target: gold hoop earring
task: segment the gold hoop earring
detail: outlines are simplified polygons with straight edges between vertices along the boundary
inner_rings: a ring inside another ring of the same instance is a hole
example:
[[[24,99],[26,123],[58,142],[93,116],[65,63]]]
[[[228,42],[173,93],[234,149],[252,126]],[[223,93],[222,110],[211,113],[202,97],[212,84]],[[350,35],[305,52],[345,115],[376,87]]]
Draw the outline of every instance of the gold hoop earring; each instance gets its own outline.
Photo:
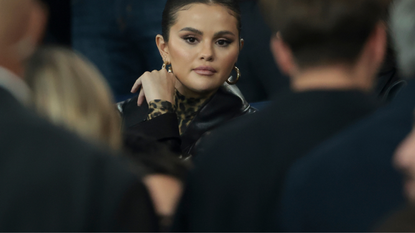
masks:
[[[162,66],[162,69],[167,69],[168,73],[172,73],[172,68],[171,64],[167,63],[169,62],[164,62]]]
[[[226,80],[227,83],[231,85],[235,85],[237,83],[241,76],[241,73],[238,67],[235,66],[234,69],[236,71],[237,75],[236,79],[234,81],[230,81],[230,79],[234,78],[232,76]]]
[[[166,69],[166,68],[168,64],[167,62],[164,62],[162,66],[162,69]]]

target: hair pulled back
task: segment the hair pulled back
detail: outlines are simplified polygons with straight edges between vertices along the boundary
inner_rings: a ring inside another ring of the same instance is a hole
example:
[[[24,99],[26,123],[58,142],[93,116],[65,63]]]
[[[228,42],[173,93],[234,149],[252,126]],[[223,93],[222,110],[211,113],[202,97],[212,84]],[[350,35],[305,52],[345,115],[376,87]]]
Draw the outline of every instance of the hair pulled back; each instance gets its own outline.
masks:
[[[231,12],[233,16],[237,19],[237,26],[239,34],[241,30],[241,12],[238,0],[167,0],[163,13],[162,18],[162,36],[167,43],[169,40],[169,33],[171,28],[176,22],[177,18],[177,14],[180,10],[188,5],[198,3],[210,5],[218,4],[228,8]]]

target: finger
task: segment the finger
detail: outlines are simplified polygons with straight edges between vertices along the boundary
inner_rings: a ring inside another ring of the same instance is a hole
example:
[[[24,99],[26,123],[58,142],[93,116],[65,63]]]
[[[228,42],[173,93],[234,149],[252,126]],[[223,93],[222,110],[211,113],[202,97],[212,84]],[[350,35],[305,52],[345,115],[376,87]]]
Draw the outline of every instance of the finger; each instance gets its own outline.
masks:
[[[142,83],[141,77],[138,79],[137,79],[133,86],[131,90],[131,93],[136,93],[139,89],[141,87]]]
[[[141,90],[138,97],[137,101],[137,105],[140,106],[141,106],[145,99],[145,94],[144,89],[141,89]]]

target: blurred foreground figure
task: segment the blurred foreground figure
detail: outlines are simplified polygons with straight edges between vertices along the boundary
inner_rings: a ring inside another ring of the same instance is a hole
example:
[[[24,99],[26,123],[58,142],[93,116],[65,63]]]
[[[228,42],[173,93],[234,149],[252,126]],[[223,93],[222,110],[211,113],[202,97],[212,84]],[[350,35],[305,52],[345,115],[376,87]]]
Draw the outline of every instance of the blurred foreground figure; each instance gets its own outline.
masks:
[[[27,63],[25,73],[25,80],[31,91],[32,104],[38,114],[48,119],[55,124],[63,127],[100,146],[105,145],[115,151],[119,151],[122,145],[121,130],[121,118],[116,108],[113,103],[114,101],[109,88],[104,79],[99,72],[91,63],[84,59],[79,55],[67,49],[56,47],[46,47],[38,50]]]
[[[277,208],[285,175],[292,163],[317,145],[358,120],[374,112],[378,107],[375,96],[371,92],[377,72],[383,62],[387,38],[385,28],[381,21],[383,13],[386,8],[384,1],[372,0],[271,0],[263,2],[271,26],[275,34],[271,42],[271,50],[282,71],[291,77],[291,88],[275,96],[274,102],[261,112],[234,122],[210,135],[212,141],[206,141],[206,150],[201,152],[200,157],[195,159],[195,169],[189,180],[177,216],[177,230],[202,231],[278,231],[279,227],[274,224],[277,220],[272,214]]]
[[[398,147],[394,156],[394,163],[396,168],[401,171],[404,176],[404,184],[402,185],[402,189],[407,199],[408,203],[406,207],[394,214],[384,223],[380,227],[376,229],[377,231],[398,232],[415,232],[415,127],[413,126],[414,118],[414,111],[411,115],[412,119],[412,130]],[[414,52],[415,26],[415,2],[410,0],[401,0],[398,3],[394,12],[394,19],[392,23],[395,28],[396,36],[396,41],[400,46],[400,64],[403,72],[409,77],[415,76],[415,56]],[[413,88],[411,92],[415,92]],[[415,107],[414,103],[411,107]],[[409,119],[410,114],[408,114]]]
[[[398,145],[409,132],[413,124],[413,113],[415,105],[415,85],[414,80],[409,80],[407,87],[387,106],[317,148],[314,152],[297,162],[292,168],[285,182],[285,190],[282,201],[282,209],[279,214],[283,231],[324,231],[359,232],[372,230],[376,226],[391,212],[399,208],[405,201],[402,194],[402,176],[393,168],[392,157]],[[415,1],[409,0],[401,0],[394,3],[391,9],[391,21],[390,26],[397,52],[397,60],[402,76],[411,79],[415,76]],[[412,199],[414,190],[412,185],[414,170],[412,161],[413,139],[411,135],[398,153],[397,163],[405,172],[409,181],[406,185]],[[391,231],[403,231],[401,223],[395,222],[393,227],[384,226],[382,230]],[[414,231],[415,228],[406,228],[406,231]]]
[[[33,106],[39,114],[55,124],[63,127],[75,133],[98,146],[116,151],[123,151],[132,158],[132,161],[145,177],[144,181],[148,187],[158,214],[163,217],[161,222],[164,226],[165,219],[173,214],[176,202],[181,190],[181,180],[186,170],[179,159],[161,144],[153,141],[141,135],[136,135],[132,133],[126,133],[123,146],[121,131],[121,118],[114,104],[111,92],[100,72],[87,60],[73,51],[57,47],[47,47],[38,50],[27,64],[25,79],[31,90]]]
[[[40,41],[46,21],[46,12],[37,0],[0,0],[0,61],[0,144],[2,151],[0,158],[0,185],[2,189],[0,196],[0,231],[153,231],[158,229],[153,206],[147,190],[136,174],[129,172],[126,163],[119,158],[110,155],[84,142],[74,135],[53,126],[30,111],[24,105],[30,103],[30,91],[21,78],[24,72],[23,63],[36,48],[36,44]]]

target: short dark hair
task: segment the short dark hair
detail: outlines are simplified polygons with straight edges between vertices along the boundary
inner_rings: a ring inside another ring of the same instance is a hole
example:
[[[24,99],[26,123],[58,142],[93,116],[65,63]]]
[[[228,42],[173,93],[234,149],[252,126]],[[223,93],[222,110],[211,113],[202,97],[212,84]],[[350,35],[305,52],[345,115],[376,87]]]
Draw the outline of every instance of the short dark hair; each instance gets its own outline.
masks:
[[[262,7],[266,18],[274,32],[279,32],[282,38],[292,51],[296,63],[302,68],[339,63],[354,64],[367,40],[379,21],[385,18],[385,14],[389,6],[390,0],[262,0]]]
[[[228,8],[233,14],[237,20],[237,27],[240,35],[241,27],[241,12],[238,0],[167,0],[163,13],[162,18],[162,35],[166,43],[169,39],[169,33],[172,26],[176,23],[177,17],[177,12],[184,7],[191,4],[199,3],[211,5],[216,4],[222,5]]]

